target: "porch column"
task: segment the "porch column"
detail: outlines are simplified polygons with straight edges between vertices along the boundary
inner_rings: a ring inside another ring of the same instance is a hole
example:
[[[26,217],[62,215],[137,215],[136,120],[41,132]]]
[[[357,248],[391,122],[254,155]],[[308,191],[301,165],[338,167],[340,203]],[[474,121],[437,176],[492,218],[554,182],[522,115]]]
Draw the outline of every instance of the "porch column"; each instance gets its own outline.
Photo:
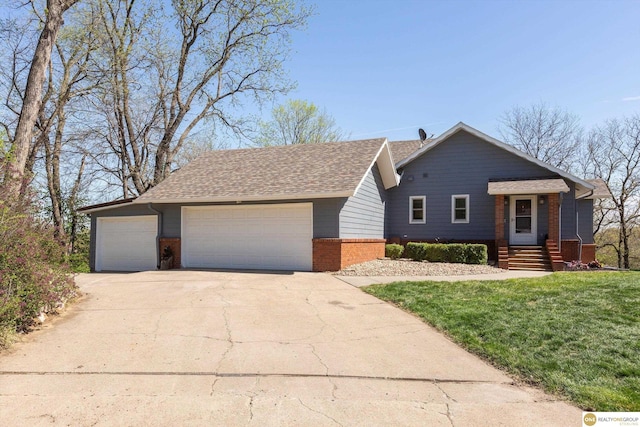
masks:
[[[500,194],[495,195],[495,238],[497,242],[501,241],[505,239],[504,230],[504,195]]]
[[[548,221],[549,239],[560,245],[560,221],[559,214],[560,210],[559,201],[559,193],[550,193],[547,195],[548,203]]]

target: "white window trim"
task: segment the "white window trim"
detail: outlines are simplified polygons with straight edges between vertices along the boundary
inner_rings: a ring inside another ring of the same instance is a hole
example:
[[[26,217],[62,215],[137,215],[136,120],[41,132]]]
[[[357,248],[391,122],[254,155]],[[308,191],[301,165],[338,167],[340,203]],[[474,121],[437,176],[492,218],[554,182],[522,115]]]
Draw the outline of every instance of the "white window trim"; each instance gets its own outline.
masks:
[[[409,224],[426,224],[426,196],[409,196]],[[413,219],[413,200],[422,200],[423,218],[418,220]]]
[[[451,195],[451,223],[469,223],[470,214],[470,210],[469,195],[467,194],[462,194],[458,195]],[[455,214],[455,203],[456,199],[464,199],[465,201],[466,218],[463,220],[456,219]]]

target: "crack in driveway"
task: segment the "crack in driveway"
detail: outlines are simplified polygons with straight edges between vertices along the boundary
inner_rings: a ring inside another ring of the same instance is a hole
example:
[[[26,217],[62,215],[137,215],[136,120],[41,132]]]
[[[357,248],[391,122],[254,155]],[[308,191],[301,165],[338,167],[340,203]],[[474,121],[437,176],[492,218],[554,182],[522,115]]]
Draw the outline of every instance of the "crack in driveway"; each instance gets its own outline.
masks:
[[[70,376],[108,375],[121,376],[207,376],[223,378],[251,378],[255,377],[260,378],[278,377],[299,378],[321,378],[388,381],[407,382],[427,382],[435,384],[445,383],[450,384],[486,384],[515,385],[514,381],[507,381],[503,382],[486,380],[472,380],[439,378],[415,377],[374,376],[362,375],[336,374],[311,374],[246,372],[242,373],[207,371],[186,371],[182,372],[178,371],[0,371],[0,376],[45,376],[49,375]]]

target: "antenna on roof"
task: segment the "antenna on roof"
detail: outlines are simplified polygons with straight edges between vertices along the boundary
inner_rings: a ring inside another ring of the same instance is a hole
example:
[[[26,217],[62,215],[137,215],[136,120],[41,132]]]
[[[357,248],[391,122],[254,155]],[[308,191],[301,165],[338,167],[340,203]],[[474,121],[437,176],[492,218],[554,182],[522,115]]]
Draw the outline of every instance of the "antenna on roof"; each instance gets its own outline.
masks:
[[[422,147],[427,137],[427,135],[423,128],[419,128],[418,133],[419,133],[420,141],[420,147]]]

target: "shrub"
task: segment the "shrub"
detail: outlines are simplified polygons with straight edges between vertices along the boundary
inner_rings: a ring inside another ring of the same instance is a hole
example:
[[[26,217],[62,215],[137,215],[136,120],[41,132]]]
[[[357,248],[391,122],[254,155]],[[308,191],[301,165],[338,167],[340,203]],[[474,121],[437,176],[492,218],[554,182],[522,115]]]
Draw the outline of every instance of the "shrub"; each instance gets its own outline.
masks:
[[[488,260],[488,255],[487,246],[483,244],[466,244],[466,263],[471,264],[487,264]]]
[[[422,261],[426,259],[426,249],[423,243],[419,243],[409,242],[406,246],[405,251],[405,255],[409,258],[415,261]]]
[[[402,245],[396,244],[387,244],[385,247],[385,256],[392,259],[397,259],[401,257],[403,252],[404,252],[404,248]]]
[[[488,258],[486,245],[478,244],[448,244],[434,243],[436,244],[411,242],[406,245],[405,255],[415,261],[443,262],[475,264],[486,264]]]
[[[54,235],[51,227],[46,224],[37,213],[37,206],[26,196],[17,200],[8,200],[4,197],[0,197],[0,346],[4,346],[11,332],[25,332],[29,330],[40,312],[53,312],[59,304],[74,296],[76,289],[68,267],[65,263],[65,251]],[[7,194],[0,184],[0,194]]]
[[[449,244],[445,245],[446,252],[447,258],[447,262],[454,263],[467,263],[467,245],[463,244],[455,243],[453,244]]]
[[[85,253],[75,253],[68,256],[68,263],[71,269],[75,273],[89,273],[90,271],[88,255]]]
[[[448,262],[448,257],[446,248],[446,244],[437,244],[439,243],[433,244],[425,243],[424,245],[425,247],[426,257],[425,259],[430,262]]]

